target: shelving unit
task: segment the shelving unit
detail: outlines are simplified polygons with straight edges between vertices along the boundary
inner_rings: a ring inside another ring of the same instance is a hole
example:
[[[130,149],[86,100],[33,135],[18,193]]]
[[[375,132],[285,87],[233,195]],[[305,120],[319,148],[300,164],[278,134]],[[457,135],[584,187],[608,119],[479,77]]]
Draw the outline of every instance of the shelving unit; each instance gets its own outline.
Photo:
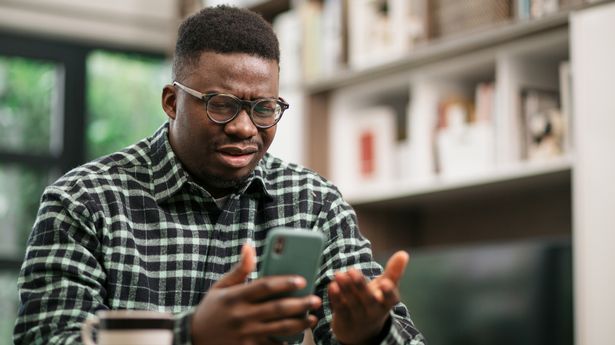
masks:
[[[537,22],[502,25],[484,32],[457,39],[445,39],[431,44],[398,61],[356,72],[344,72],[329,79],[308,83],[306,87],[308,106],[313,106],[313,110],[307,109],[310,116],[316,117],[309,136],[313,142],[327,143],[329,138],[344,135],[334,127],[342,125],[336,120],[347,115],[352,116],[353,110],[368,105],[364,98],[378,98],[378,94],[392,93],[406,98],[414,98],[405,94],[413,87],[422,88],[427,82],[474,84],[478,81],[484,80],[507,79],[498,81],[501,90],[509,89],[511,84],[520,82],[509,78],[516,78],[520,68],[513,66],[506,66],[524,59],[543,58],[541,64],[526,72],[528,78],[532,77],[531,73],[554,62],[567,60],[568,42],[567,15],[559,14]],[[335,153],[335,145],[331,145],[333,149],[323,149],[321,143],[314,146],[310,144],[308,148],[309,166],[336,181],[336,169],[344,169],[348,163],[339,159],[346,159],[341,152]],[[553,65],[551,76],[550,84],[557,83],[557,65]],[[506,101],[512,103],[516,94],[506,95]],[[514,117],[517,109],[511,109],[507,117]],[[329,114],[337,114],[333,116],[323,115],[322,107],[327,109]],[[421,93],[420,89],[410,93]],[[504,77],[496,79],[496,74]],[[519,90],[510,90],[515,93]]]
[[[307,94],[316,94],[333,91],[339,88],[369,81],[379,77],[393,75],[406,72],[434,62],[445,60],[451,57],[481,49],[490,48],[496,45],[519,40],[534,34],[567,27],[569,20],[569,13],[558,13],[539,20],[516,23],[508,22],[502,23],[488,29],[435,40],[416,48],[412,53],[397,60],[358,71],[342,70],[336,75],[307,82],[305,86]]]
[[[481,81],[493,81],[498,91],[496,95],[501,127],[514,125],[520,111],[516,98],[524,85],[558,88],[559,63],[570,59],[570,12],[566,10],[539,19],[516,21],[512,19],[484,29],[480,28],[418,44],[408,55],[358,70],[346,67],[336,73],[305,82],[300,86],[305,97],[306,157],[305,164],[336,183],[357,212],[362,230],[373,242],[375,251],[386,251],[400,245],[412,247],[537,237],[557,235],[570,236],[572,232],[572,176],[575,165],[573,151],[561,157],[542,162],[523,162],[518,144],[518,133],[508,133],[500,128],[496,140],[496,161],[492,168],[463,176],[442,176],[426,168],[416,176],[402,170],[385,183],[372,184],[354,180],[344,172],[354,165],[352,147],[354,143],[348,133],[356,113],[369,106],[385,105],[396,109],[397,142],[431,129],[432,124],[426,122],[421,129],[412,128],[414,119],[409,118],[408,112],[436,112],[437,101],[446,93],[448,87],[469,94]],[[266,1],[253,8],[270,19],[287,6],[298,8],[311,0],[290,2]],[[461,218],[440,217],[438,213],[456,213],[455,209],[463,209],[469,204],[475,205]],[[414,166],[432,166],[433,160],[413,161],[414,157],[406,156]],[[537,191],[546,192],[538,198],[542,206],[535,205]],[[473,219],[471,229],[463,224],[463,219]],[[493,200],[502,194],[506,200]],[[451,218],[447,223],[437,218]],[[456,232],[465,236],[449,236]],[[492,211],[482,212],[481,207]]]
[[[547,162],[526,163],[508,169],[495,172],[486,172],[475,176],[449,179],[444,178],[435,180],[428,184],[418,185],[409,182],[392,184],[384,188],[380,187],[376,189],[367,187],[345,195],[346,199],[352,204],[359,207],[373,206],[394,207],[401,207],[423,203],[432,203],[454,198],[461,199],[483,194],[487,195],[500,193],[509,190],[528,190],[542,186],[569,184],[574,160],[572,157],[563,157]]]
[[[615,191],[613,160],[609,158],[615,148],[613,115],[615,111],[614,98],[606,94],[615,78],[612,39],[615,5],[611,0],[589,2],[537,19],[502,22],[492,27],[465,32],[419,44],[407,55],[359,70],[344,67],[335,73],[304,82],[301,87],[305,97],[306,165],[332,180],[357,211],[361,230],[372,241],[374,253],[389,253],[396,248],[418,248],[558,237],[571,238],[574,247],[575,323],[576,344],[608,343],[615,335],[607,320],[615,302],[608,291],[613,288],[614,274],[604,264],[613,258],[615,215],[606,204]],[[498,129],[495,145],[496,163],[489,169],[461,176],[446,177],[430,171],[418,175],[402,170],[387,181],[375,184],[364,183],[346,172],[356,167],[356,143],[349,133],[358,114],[367,107],[386,105],[396,112],[397,143],[433,130],[433,123],[423,124],[421,129],[412,128],[412,113],[437,113],[437,101],[451,88],[469,95],[479,82],[495,82]],[[502,129],[519,126],[520,92],[526,86],[549,89],[560,89],[560,63],[569,60],[572,72],[571,92],[573,107],[570,138],[573,146],[565,155],[545,161],[533,162],[525,160],[518,133]],[[291,7],[297,7],[308,0],[291,2]]]

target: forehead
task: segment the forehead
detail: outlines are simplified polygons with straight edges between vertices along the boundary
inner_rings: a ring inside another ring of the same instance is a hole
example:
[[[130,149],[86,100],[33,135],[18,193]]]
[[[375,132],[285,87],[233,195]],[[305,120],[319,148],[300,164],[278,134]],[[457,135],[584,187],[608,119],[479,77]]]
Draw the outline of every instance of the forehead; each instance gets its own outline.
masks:
[[[269,82],[277,81],[279,74],[279,69],[277,61],[243,53],[225,53],[204,52],[200,56],[197,62],[193,65],[189,74],[192,77],[220,80],[231,79],[244,79],[252,81]]]

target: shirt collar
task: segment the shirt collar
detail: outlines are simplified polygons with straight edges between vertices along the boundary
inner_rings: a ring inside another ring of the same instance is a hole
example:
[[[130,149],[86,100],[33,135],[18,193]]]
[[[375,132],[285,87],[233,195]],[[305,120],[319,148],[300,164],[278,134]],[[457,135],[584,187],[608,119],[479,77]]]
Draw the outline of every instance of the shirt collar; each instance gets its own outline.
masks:
[[[272,197],[271,191],[273,190],[273,185],[267,177],[267,173],[272,156],[267,152],[259,162],[251,174],[239,190],[240,193],[245,193],[250,191],[254,191],[258,193],[262,193],[264,197],[271,199]]]
[[[198,185],[183,167],[179,159],[175,154],[171,147],[168,137],[168,121],[154,133],[150,138],[150,162],[153,174],[153,190],[154,197],[158,203],[161,203],[178,193],[186,184],[191,183]],[[272,187],[271,182],[266,179],[267,163],[270,159],[269,153],[259,162],[253,172],[239,188],[239,193],[254,192],[268,198],[272,198],[270,191]]]

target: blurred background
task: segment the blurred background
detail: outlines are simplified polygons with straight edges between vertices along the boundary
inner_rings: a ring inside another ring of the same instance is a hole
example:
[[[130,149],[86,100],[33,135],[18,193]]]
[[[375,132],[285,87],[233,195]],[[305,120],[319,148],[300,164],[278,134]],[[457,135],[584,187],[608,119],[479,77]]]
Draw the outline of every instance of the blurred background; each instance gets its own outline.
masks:
[[[10,344],[18,304],[16,280],[43,189],[71,168],[124,147],[154,132],[167,119],[160,106],[162,86],[172,81],[170,67],[177,27],[182,19],[205,6],[225,3],[249,8],[262,14],[277,31],[281,49],[280,95],[292,105],[280,123],[270,152],[284,159],[308,166],[334,182],[357,211],[362,232],[371,240],[376,258],[382,262],[397,249],[410,251],[411,263],[402,283],[402,298],[431,345],[460,344],[610,344],[615,334],[610,324],[615,274],[607,267],[615,247],[615,211],[610,204],[614,194],[615,102],[610,91],[615,75],[615,49],[611,37],[615,30],[615,1],[575,0],[297,0],[209,1],[187,0],[108,0],[100,3],[71,0],[0,0],[0,271],[0,344]]]

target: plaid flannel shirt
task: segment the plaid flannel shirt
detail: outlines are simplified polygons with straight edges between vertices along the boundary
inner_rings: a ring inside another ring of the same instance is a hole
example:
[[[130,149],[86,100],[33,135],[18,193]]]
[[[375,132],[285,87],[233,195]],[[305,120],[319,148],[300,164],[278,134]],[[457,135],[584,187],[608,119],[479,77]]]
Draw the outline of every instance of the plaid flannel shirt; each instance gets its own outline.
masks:
[[[316,294],[323,299],[323,306],[315,313],[320,320],[313,333],[318,344],[336,343],[330,328],[332,315],[326,289],[335,271],[351,267],[359,268],[368,277],[379,275],[382,268],[373,261],[369,242],[358,232],[355,214],[334,186],[313,172],[265,155],[249,178],[230,196],[222,208],[183,168],[168,143],[168,124],[151,136],[124,150],[74,169],[45,190],[29,242],[19,278],[20,308],[14,332],[14,344],[79,344],[81,323],[100,309],[140,309],[172,312],[176,316],[174,344],[190,344],[190,319],[194,309],[211,286],[240,259],[240,247],[249,239],[254,243],[259,259],[268,229],[283,226],[309,229],[325,233],[327,241],[316,285]],[[392,326],[384,344],[422,344],[422,337],[414,327],[404,306],[400,303],[392,312]]]

